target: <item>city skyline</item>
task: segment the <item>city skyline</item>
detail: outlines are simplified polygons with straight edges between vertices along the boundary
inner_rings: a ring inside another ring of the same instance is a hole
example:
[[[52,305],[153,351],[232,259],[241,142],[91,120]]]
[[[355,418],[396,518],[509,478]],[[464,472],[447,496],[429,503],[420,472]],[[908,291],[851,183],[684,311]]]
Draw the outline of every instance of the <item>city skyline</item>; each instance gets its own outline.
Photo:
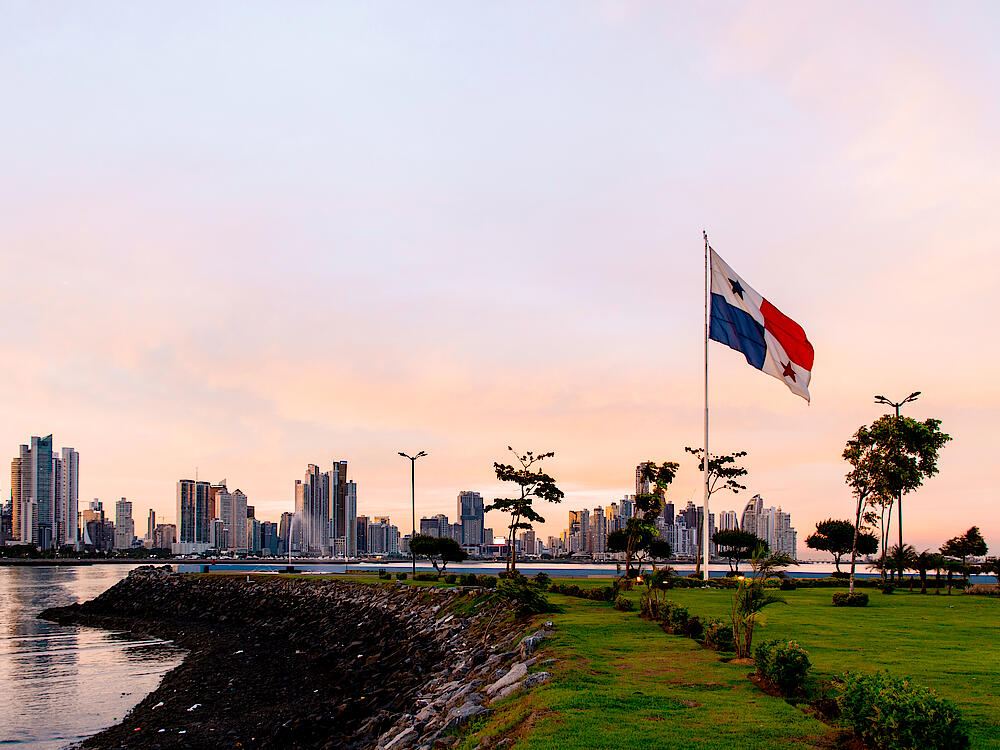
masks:
[[[872,397],[923,393],[903,414],[938,419],[953,439],[940,453],[940,474],[905,500],[906,542],[928,549],[976,524],[994,549],[1000,545],[1000,509],[975,470],[988,463],[1000,400],[1000,354],[983,345],[982,329],[1000,288],[995,237],[1000,109],[991,93],[1000,70],[991,33],[999,11],[986,3],[962,14],[934,3],[888,3],[850,9],[722,3],[707,6],[556,3],[545,7],[301,7],[294,15],[251,5],[230,16],[210,6],[172,15],[146,8],[66,7],[53,18],[28,5],[9,8],[0,35],[9,110],[0,132],[15,148],[5,162],[0,248],[0,359],[7,379],[0,397],[0,444],[15,450],[27,436],[54,433],[82,456],[80,502],[99,496],[110,514],[120,496],[169,519],[179,476],[235,477],[262,517],[274,519],[292,507],[289,485],[311,460],[347,459],[358,478],[362,508],[399,519],[409,518],[409,470],[396,451],[428,451],[416,468],[417,513],[454,513],[454,493],[463,487],[502,497],[491,470],[507,446],[556,453],[548,467],[567,496],[563,505],[542,507],[541,537],[559,533],[566,506],[593,508],[630,491],[630,467],[644,459],[682,463],[671,494],[677,505],[700,501],[699,474],[682,449],[701,442],[703,228],[721,257],[804,327],[816,349],[808,406],[718,345],[711,353],[712,452],[748,451],[748,491],[794,512],[801,539],[824,518],[852,517],[841,451],[853,431],[886,412]]]

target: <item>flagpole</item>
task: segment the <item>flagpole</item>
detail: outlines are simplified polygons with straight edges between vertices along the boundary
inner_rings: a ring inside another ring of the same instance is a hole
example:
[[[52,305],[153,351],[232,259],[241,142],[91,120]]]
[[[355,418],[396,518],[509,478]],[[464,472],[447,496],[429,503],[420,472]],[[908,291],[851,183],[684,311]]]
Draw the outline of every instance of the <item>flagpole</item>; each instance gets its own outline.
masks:
[[[704,410],[704,498],[703,521],[703,549],[704,579],[707,583],[710,577],[709,570],[709,459],[709,393],[708,388],[709,320],[710,276],[709,249],[707,233],[703,229],[705,262],[705,287],[704,296],[705,312],[704,335],[704,393],[705,397]]]

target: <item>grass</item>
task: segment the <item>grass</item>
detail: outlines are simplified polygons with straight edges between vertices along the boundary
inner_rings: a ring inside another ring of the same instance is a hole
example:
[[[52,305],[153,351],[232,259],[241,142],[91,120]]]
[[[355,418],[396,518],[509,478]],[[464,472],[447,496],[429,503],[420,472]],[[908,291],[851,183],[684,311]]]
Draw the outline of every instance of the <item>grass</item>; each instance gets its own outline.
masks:
[[[549,595],[565,612],[544,617],[554,620],[556,635],[546,643],[542,657],[557,657],[557,663],[543,668],[555,672],[555,680],[502,702],[493,716],[474,725],[458,747],[470,750],[488,738],[495,740],[507,737],[517,740],[514,747],[524,750],[626,748],[689,748],[701,750],[833,747],[833,730],[783,701],[758,692],[747,678],[749,667],[724,664],[715,653],[700,648],[694,641],[665,635],[658,626],[640,619],[635,613],[618,612],[608,605],[563,596]]]
[[[755,642],[772,638],[796,640],[808,651],[817,677],[829,679],[846,671],[874,671],[885,668],[895,675],[910,677],[956,703],[968,722],[974,748],[1000,750],[1000,640],[997,636],[1000,619],[1000,600],[996,597],[920,594],[897,590],[892,596],[869,589],[870,605],[865,608],[832,608],[831,594],[838,589],[801,589],[779,593],[787,600],[787,605],[775,604],[765,610],[764,620],[755,635]],[[667,593],[667,597],[687,607],[692,614],[729,619],[731,592],[699,589],[676,589]],[[638,600],[642,592],[635,590],[628,595]]]

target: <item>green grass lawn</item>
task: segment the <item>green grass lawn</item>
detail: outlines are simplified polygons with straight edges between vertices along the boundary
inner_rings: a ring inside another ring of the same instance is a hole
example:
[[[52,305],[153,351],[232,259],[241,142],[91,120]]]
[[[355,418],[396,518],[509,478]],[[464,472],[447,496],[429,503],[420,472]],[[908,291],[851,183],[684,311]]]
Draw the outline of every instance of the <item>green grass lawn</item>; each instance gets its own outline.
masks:
[[[910,677],[958,704],[969,725],[974,748],[1000,750],[1000,598],[963,595],[924,595],[899,591],[889,596],[867,588],[871,601],[867,608],[833,608],[830,602],[834,589],[800,589],[782,593],[788,604],[773,604],[765,610],[764,620],[755,637],[755,641],[773,638],[794,639],[807,649],[818,677],[828,678],[848,670],[861,671],[889,670],[893,674]],[[729,619],[731,593],[724,590],[676,589],[666,593],[669,598],[687,607],[692,614]],[[629,594],[637,603],[642,592],[635,590]]]
[[[543,668],[554,671],[555,680],[497,705],[497,714],[476,725],[458,747],[470,750],[486,739],[514,738],[519,749],[681,748],[706,750],[834,747],[834,730],[782,700],[760,693],[746,677],[753,668],[722,663],[716,653],[705,650],[692,640],[666,635],[657,625],[640,619],[636,613],[621,613],[604,604],[568,597],[549,595],[565,612],[548,616],[555,622],[556,636],[546,641],[541,657],[556,657],[557,663]]]

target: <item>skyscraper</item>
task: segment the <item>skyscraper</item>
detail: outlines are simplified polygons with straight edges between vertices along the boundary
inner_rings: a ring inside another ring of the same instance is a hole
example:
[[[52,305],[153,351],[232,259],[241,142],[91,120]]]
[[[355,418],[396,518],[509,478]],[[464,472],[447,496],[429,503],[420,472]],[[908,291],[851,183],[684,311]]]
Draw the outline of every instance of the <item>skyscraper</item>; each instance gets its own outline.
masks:
[[[643,462],[636,466],[635,487],[635,491],[636,495],[647,495],[652,493],[652,482],[642,477],[644,472],[651,464],[648,462]]]
[[[462,526],[460,544],[476,546],[493,541],[484,539],[484,523],[485,515],[483,498],[479,492],[463,491],[458,492],[457,505],[458,522]]]
[[[65,516],[69,511],[69,505],[60,506],[62,470],[60,458],[53,456],[53,445],[52,434],[45,437],[32,436],[30,445],[21,445],[18,456],[12,460],[11,471],[12,530],[14,537],[23,543],[35,544],[42,549],[49,549],[64,543],[75,544],[75,533],[72,539],[68,538],[70,530],[75,531],[75,507],[73,523],[68,522]],[[76,490],[75,473],[71,490]],[[71,468],[79,465],[71,461]]]
[[[116,516],[115,524],[114,545],[114,549],[131,549],[134,537],[134,521],[132,517],[132,503],[124,497],[117,501],[115,506]]]
[[[741,516],[740,523],[740,529],[757,535],[758,537],[763,538],[758,529],[758,521],[763,511],[763,501],[760,495],[754,495],[746,504]]]
[[[153,545],[154,534],[156,526],[156,520],[155,511],[150,507],[147,518],[147,528],[146,535],[144,539],[144,546],[148,547],[152,547]]]
[[[79,509],[78,505],[79,489],[79,453],[72,448],[64,447],[61,451],[61,456],[59,466],[59,489],[58,506],[56,520],[56,538],[59,546],[67,545],[77,547],[79,535],[78,523]]]
[[[310,464],[303,480],[295,483],[296,534],[301,533],[303,547],[317,554],[334,554],[352,557],[357,556],[357,492],[356,483],[347,479],[348,465],[347,461],[334,462],[329,472],[321,472],[318,466]]]
[[[177,482],[177,531],[176,552],[183,554],[205,552],[211,543],[210,486],[209,482],[183,479]]]
[[[218,513],[223,525],[224,548],[228,550],[242,551],[247,549],[248,542],[247,529],[247,496],[238,489],[232,493],[223,485],[217,492],[216,497]]]

